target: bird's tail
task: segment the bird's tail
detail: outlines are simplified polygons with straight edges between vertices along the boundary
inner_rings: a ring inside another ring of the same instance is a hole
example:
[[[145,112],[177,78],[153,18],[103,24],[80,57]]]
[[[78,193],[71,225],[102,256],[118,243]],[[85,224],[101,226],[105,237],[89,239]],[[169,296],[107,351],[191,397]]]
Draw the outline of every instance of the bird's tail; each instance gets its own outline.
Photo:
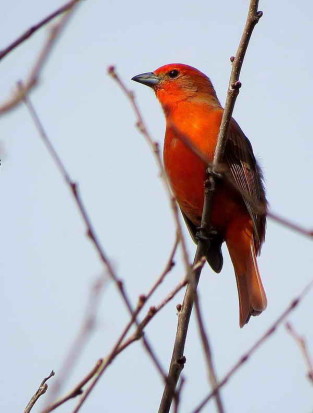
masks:
[[[240,327],[243,327],[249,320],[251,315],[256,316],[266,309],[267,303],[266,295],[262,283],[257,264],[254,244],[253,235],[249,236],[243,232],[242,235],[242,239],[238,239],[238,232],[235,238],[228,234],[226,241],[235,272],[239,298],[240,316]]]

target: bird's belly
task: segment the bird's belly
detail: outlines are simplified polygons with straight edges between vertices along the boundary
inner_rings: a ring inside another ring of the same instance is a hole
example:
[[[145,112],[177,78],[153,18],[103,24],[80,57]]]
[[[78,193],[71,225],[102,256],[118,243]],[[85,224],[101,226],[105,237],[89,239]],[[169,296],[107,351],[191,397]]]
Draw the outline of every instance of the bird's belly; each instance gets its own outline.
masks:
[[[196,155],[186,148],[179,144],[175,149],[172,144],[170,148],[165,146],[164,155],[164,161],[165,167],[171,186],[172,190],[181,209],[196,226],[200,226],[204,200],[205,174],[206,165]],[[229,222],[246,211],[242,202],[236,194],[234,190],[221,182],[218,182],[215,192],[213,196],[211,222],[213,227],[223,234],[224,234]]]

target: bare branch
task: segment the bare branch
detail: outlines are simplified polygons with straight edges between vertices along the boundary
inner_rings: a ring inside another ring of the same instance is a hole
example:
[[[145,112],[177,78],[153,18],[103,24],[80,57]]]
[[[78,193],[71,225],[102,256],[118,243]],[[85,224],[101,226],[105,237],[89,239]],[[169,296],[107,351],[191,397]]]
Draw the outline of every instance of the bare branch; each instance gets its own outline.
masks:
[[[44,378],[41,383],[38,389],[29,402],[26,407],[24,411],[24,413],[29,413],[32,409],[39,398],[44,394],[45,394],[48,388],[48,386],[46,383],[49,379],[55,375],[54,371],[52,370],[48,377]]]
[[[178,246],[179,239],[177,234],[176,233],[176,237],[168,259],[164,269],[154,284],[149,291],[144,297],[145,304],[147,301],[161,284],[164,280],[167,274],[171,271],[175,264],[174,259],[175,254]]]
[[[274,221],[294,231],[299,233],[312,239],[313,237],[313,230],[309,230],[305,228],[304,228],[297,224],[272,212],[273,211],[268,211],[267,216],[273,220]]]
[[[65,359],[56,379],[51,387],[51,390],[45,404],[43,409],[45,412],[53,410],[50,406],[53,400],[57,398],[69,375],[72,371],[75,364],[79,358],[87,342],[95,328],[97,311],[100,303],[101,295],[108,280],[109,279],[102,274],[94,283],[90,291],[90,293],[86,311],[82,324],[76,337]],[[75,389],[69,393],[77,395]],[[90,379],[83,383],[85,385]]]
[[[78,396],[82,394],[84,386],[97,374],[98,370],[102,363],[102,359],[99,359],[96,364],[93,368],[76,386],[65,396],[45,409],[44,409],[42,413],[48,413],[54,410],[58,407],[65,403],[69,400]]]
[[[200,307],[199,299],[199,295],[195,289],[194,305],[195,303],[195,313],[199,331],[200,336],[207,365],[208,376],[212,389],[216,388],[217,384],[218,384],[216,371],[214,366],[213,357],[209,340],[209,337],[206,331]],[[215,397],[216,406],[219,413],[224,413],[224,409],[220,393],[217,390]]]
[[[217,144],[215,151],[213,163],[213,171],[220,161],[224,152],[227,136],[228,129],[232,114],[241,84],[239,78],[243,62],[250,39],[254,28],[263,14],[263,12],[258,10],[258,6],[259,0],[250,0],[248,15],[241,39],[237,51],[236,56],[231,58],[232,64],[232,68],[227,95],[224,111],[219,132]]]
[[[285,325],[286,328],[289,333],[293,338],[298,345],[302,353],[306,363],[308,371],[307,374],[308,379],[310,380],[313,385],[313,360],[310,355],[307,346],[305,338],[301,336],[297,333],[289,321]]]
[[[28,29],[13,42],[8,46],[4,49],[0,51],[0,61],[11,52],[29,38],[40,29],[47,24],[52,20],[58,16],[59,16],[67,11],[71,10],[73,6],[81,0],[71,0],[39,22]]]
[[[43,68],[55,44],[57,39],[60,35],[76,8],[80,0],[75,0],[77,1],[72,1],[72,3],[68,9],[66,14],[61,18],[60,22],[51,29],[48,37],[34,65],[29,74],[27,79],[23,83],[23,87],[19,86],[13,95],[0,105],[0,115],[7,112],[12,109],[16,107],[24,98],[29,91],[38,84],[39,75]]]
[[[184,278],[171,292],[167,294],[167,295],[158,306],[152,306],[149,310],[145,317],[143,318],[134,334],[125,341],[118,349],[118,354],[122,351],[132,343],[137,340],[141,338],[144,329],[161,309],[171,301],[176,295],[187,283],[187,278]]]
[[[217,390],[224,386],[229,380],[237,371],[241,367],[242,367],[255,352],[258,349],[266,342],[268,338],[272,336],[281,323],[288,317],[290,313],[294,311],[295,309],[303,299],[313,286],[313,279],[303,290],[289,305],[270,327],[251,347],[235,364],[218,384],[214,390],[207,396],[204,399],[192,413],[199,413],[205,406],[208,402],[213,397]]]

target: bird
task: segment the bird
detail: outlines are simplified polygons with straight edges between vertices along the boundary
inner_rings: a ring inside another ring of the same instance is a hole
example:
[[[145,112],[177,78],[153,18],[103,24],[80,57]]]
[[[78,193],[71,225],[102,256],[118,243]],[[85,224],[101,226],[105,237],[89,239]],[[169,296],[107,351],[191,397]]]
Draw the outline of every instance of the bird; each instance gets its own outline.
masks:
[[[193,67],[178,62],[162,66],[154,71],[133,76],[132,80],[152,88],[163,109],[166,120],[166,128],[163,152],[164,167],[172,190],[192,238],[197,243],[199,239],[199,231],[204,202],[204,194],[207,164],[213,161],[223,110],[211,81],[204,73]],[[266,309],[267,301],[256,258],[260,253],[265,237],[267,204],[262,171],[256,159],[250,142],[236,121],[231,118],[226,142],[220,165],[224,178],[218,179],[212,201],[210,221],[211,225],[206,242],[206,259],[213,270],[219,274],[223,265],[221,246],[225,241],[234,268],[239,300],[239,324],[241,328],[249,321],[250,317],[258,315]],[[190,145],[181,139],[181,135],[187,137]]]

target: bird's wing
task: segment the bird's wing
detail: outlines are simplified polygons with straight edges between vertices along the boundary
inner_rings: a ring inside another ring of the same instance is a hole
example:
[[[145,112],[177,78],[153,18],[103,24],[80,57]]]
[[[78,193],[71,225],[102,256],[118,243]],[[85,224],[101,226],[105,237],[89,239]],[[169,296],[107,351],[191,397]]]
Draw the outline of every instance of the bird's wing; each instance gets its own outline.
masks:
[[[230,125],[229,133],[225,148],[223,159],[227,164],[227,168],[230,172],[229,178],[240,191],[249,213],[253,221],[255,236],[255,248],[258,253],[261,245],[264,240],[265,234],[266,216],[265,214],[267,205],[263,183],[263,178],[261,170],[256,160],[249,140],[244,134],[234,119]],[[264,213],[257,212],[255,206],[258,206],[264,209]]]

